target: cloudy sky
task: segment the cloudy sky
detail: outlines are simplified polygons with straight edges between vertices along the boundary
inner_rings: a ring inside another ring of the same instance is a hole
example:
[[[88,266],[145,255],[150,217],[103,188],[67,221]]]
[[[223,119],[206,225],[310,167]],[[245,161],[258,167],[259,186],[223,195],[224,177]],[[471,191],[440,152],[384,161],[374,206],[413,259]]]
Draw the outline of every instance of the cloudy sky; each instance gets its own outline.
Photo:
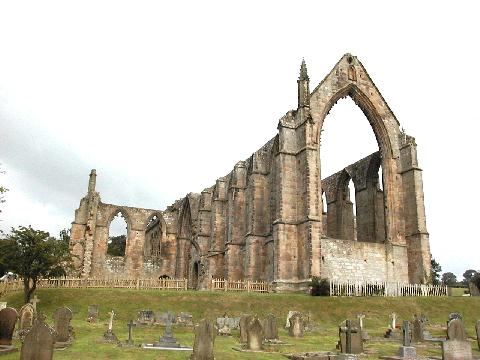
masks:
[[[477,90],[480,79],[479,1],[463,1],[454,6],[442,1],[404,1],[392,6],[383,1],[310,2],[306,1],[174,1],[81,1],[4,2],[0,2],[0,161],[6,173],[0,176],[0,183],[10,189],[2,206],[0,229],[29,224],[55,234],[69,227],[82,196],[86,193],[89,170],[97,168],[97,188],[104,202],[161,209],[190,192],[198,192],[214,183],[215,179],[228,173],[237,161],[245,159],[275,135],[278,119],[296,105],[296,82],[302,57],[306,60],[313,90],[344,53],[350,52],[362,62],[405,130],[417,139],[420,165],[423,169],[426,211],[433,255],[445,270],[461,275],[466,268],[479,269],[478,205],[480,198],[477,187],[480,119]],[[350,99],[340,100],[327,118],[322,141],[323,175],[332,173],[378,149],[366,119]]]

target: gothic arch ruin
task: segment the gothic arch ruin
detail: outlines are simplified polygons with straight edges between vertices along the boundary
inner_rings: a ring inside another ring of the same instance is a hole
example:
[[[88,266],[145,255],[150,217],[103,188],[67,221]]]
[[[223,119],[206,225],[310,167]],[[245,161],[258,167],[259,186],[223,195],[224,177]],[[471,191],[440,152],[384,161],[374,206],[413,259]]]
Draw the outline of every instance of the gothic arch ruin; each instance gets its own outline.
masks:
[[[426,227],[421,171],[417,162],[415,139],[401,131],[399,123],[359,60],[354,56],[346,53],[316,88],[310,93],[306,64],[302,62],[298,84],[298,108],[287,112],[279,121],[276,135],[247,159],[236,164],[230,173],[217,179],[213,185],[199,193],[191,193],[162,211],[104,204],[95,190],[96,173],[92,170],[87,196],[82,199],[72,224],[71,249],[78,257],[76,264],[78,273],[84,276],[156,277],[162,275],[187,278],[191,288],[208,288],[211,278],[227,278],[231,280],[267,280],[279,291],[303,290],[313,275],[334,279],[423,283],[429,281],[430,265],[429,237]],[[321,173],[321,130],[330,110],[338,100],[350,96],[363,112],[377,140],[378,151],[352,164],[340,164],[336,174]],[[128,220],[129,228],[124,271],[112,275],[104,256],[110,218],[115,211],[122,211]],[[345,185],[351,178],[355,188],[356,217],[345,191]],[[150,262],[148,253],[153,247],[159,256]],[[327,209],[322,204],[322,192],[325,196]],[[379,180],[378,173],[380,166],[383,176]],[[158,221],[150,222],[155,213]]]

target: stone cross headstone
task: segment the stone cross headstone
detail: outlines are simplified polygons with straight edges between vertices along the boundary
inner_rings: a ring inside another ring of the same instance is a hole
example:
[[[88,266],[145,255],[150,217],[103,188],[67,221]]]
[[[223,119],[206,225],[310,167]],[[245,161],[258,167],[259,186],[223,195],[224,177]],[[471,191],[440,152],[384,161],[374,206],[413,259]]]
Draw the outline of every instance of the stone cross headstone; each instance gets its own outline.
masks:
[[[264,333],[264,338],[267,340],[277,340],[278,338],[278,330],[276,317],[272,314],[268,314],[265,320]]]
[[[20,360],[49,360],[53,359],[55,337],[54,330],[49,327],[44,321],[44,315],[38,315],[31,329],[25,337],[21,349]]]
[[[290,317],[290,321],[289,334],[290,336],[298,338],[299,337],[303,337],[304,333],[304,326],[303,319],[300,313],[296,313],[298,314],[294,314]]]
[[[480,320],[477,320],[476,325],[476,330],[477,340],[478,348],[480,351]]]
[[[35,294],[33,298],[30,302],[32,303],[34,310],[35,314],[37,311],[37,304],[41,302],[40,299],[39,300],[36,294]]]
[[[0,310],[6,308],[7,306],[7,302],[0,302]]]
[[[412,346],[411,345],[411,336],[410,325],[409,321],[404,320],[403,322],[402,329],[403,340],[402,344],[403,344],[399,349],[399,358],[409,360],[413,360],[417,359],[416,354],[416,348]]]
[[[363,352],[363,348],[359,349],[357,348],[358,344],[355,343],[359,342],[353,339],[353,334],[357,334],[357,338],[359,338],[360,329],[356,327],[352,326],[350,319],[346,321],[345,327],[340,327],[339,331],[341,347],[341,352],[348,354],[355,354]],[[343,343],[342,334],[346,337]],[[360,345],[361,343],[361,337],[360,339]]]
[[[62,307],[57,309],[54,313],[53,317],[54,321],[54,328],[57,333],[57,342],[67,342],[71,340],[70,323],[73,316],[70,309],[66,307]]]
[[[195,336],[194,344],[193,353],[190,359],[193,360],[214,360],[214,348],[215,332],[215,328],[212,322],[205,319],[202,319],[196,329]]]
[[[469,341],[449,340],[442,342],[442,360],[472,360],[472,353],[471,346]]]
[[[391,329],[396,329],[396,324],[397,314],[395,313],[391,313],[389,317],[390,317],[391,321]]]
[[[463,341],[467,340],[467,336],[466,334],[464,325],[461,319],[457,318],[448,322],[447,333],[447,339],[450,340],[456,340]]]
[[[424,341],[424,324],[416,315],[413,321],[412,339],[412,342],[419,342]]]
[[[87,322],[95,323],[98,321],[99,313],[99,306],[97,305],[89,305],[88,308]]]
[[[365,315],[363,314],[358,314],[357,317],[359,324],[360,329],[363,330],[363,320],[365,317]]]
[[[12,338],[18,317],[18,313],[15,309],[10,307],[6,307],[0,311],[0,345],[4,345],[9,346],[12,344]]]
[[[250,321],[251,321],[253,315],[245,314],[240,317],[240,342],[242,343],[246,343],[247,341],[247,326]]]
[[[29,329],[33,326],[34,318],[35,314],[33,305],[31,303],[27,303],[20,309],[19,316],[19,326],[18,330],[20,331],[24,331]]]
[[[255,351],[259,351],[262,350],[263,332],[263,328],[261,323],[259,319],[255,316],[247,325],[247,349]]]
[[[133,345],[134,343],[132,336],[132,328],[137,326],[136,325],[131,319],[129,323],[127,323],[128,331],[128,337],[127,344],[129,345]]]

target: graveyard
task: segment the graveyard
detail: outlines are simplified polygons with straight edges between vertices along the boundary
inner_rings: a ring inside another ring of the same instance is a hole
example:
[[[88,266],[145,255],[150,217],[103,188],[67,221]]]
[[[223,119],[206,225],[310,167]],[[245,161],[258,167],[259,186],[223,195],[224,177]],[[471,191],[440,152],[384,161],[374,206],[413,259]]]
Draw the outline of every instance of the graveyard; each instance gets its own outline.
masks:
[[[191,348],[200,346],[195,340],[195,325],[202,327],[208,332],[216,334],[213,349],[216,360],[243,359],[288,359],[285,355],[320,352],[338,353],[339,325],[342,330],[343,345],[357,346],[353,339],[348,345],[349,330],[358,331],[358,315],[362,314],[363,329],[367,335],[363,341],[363,350],[358,359],[395,358],[402,343],[401,327],[404,320],[408,320],[411,326],[422,320],[425,332],[433,339],[444,339],[447,335],[447,320],[460,314],[465,327],[463,336],[463,328],[449,327],[450,339],[454,336],[451,332],[460,333],[471,346],[473,358],[480,358],[475,325],[480,316],[480,297],[314,297],[299,293],[291,294],[180,291],[109,289],[38,289],[34,303],[38,316],[44,316],[44,323],[53,327],[53,318],[67,320],[57,332],[65,334],[53,351],[53,359],[188,359],[192,353]],[[440,341],[416,341],[414,328],[412,334],[412,343],[418,359],[442,359],[442,346]],[[251,314],[248,336],[253,337],[254,328],[264,333],[256,343],[262,350],[253,352],[241,344],[240,337],[245,335],[238,328],[238,322],[243,321],[242,314]],[[188,348],[183,351],[164,350],[140,347],[141,345],[162,342],[162,338]],[[23,305],[22,293],[14,292],[3,296],[0,300],[19,311]],[[262,347],[262,338],[273,331],[262,321],[270,317],[269,324],[276,322],[278,339],[272,342],[264,341]],[[5,360],[18,359],[22,344],[17,334],[11,343],[18,351],[0,356]],[[288,311],[299,311],[290,318],[291,328],[285,329]],[[392,338],[384,338],[385,334],[392,326],[392,320],[396,323]],[[158,322],[149,317],[154,313],[162,319]],[[91,314],[91,304],[96,305],[93,310],[99,312]],[[290,359],[309,359],[298,355]],[[212,322],[201,323],[202,318]],[[324,357],[309,357],[313,359],[324,359]],[[180,317],[186,321],[180,323]],[[111,340],[107,341],[107,333]]]

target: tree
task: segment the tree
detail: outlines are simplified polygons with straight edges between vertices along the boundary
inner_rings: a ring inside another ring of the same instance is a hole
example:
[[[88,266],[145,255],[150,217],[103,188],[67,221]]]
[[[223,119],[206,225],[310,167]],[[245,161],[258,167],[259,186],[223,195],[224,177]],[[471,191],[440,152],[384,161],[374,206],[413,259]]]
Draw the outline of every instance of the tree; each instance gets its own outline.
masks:
[[[113,256],[125,256],[126,236],[124,235],[120,235],[118,236],[114,236],[110,237],[108,242],[107,249],[107,254]]]
[[[480,292],[480,271],[478,271],[472,276],[471,280],[472,284],[473,282],[479,290]]]
[[[431,281],[433,285],[439,285],[440,283],[439,278],[440,280],[440,274],[442,270],[442,269],[439,263],[432,257],[431,260]]]
[[[38,279],[43,278],[65,276],[67,271],[72,265],[71,257],[69,253],[68,244],[51,237],[48,232],[33,229],[31,226],[27,227],[20,226],[16,229],[12,228],[11,234],[7,235],[6,238],[0,241],[0,263],[3,263],[8,271],[12,271],[22,277],[24,286],[24,300],[27,304],[36,289]]]
[[[463,274],[464,280],[462,282],[463,284],[468,286],[468,284],[477,272],[478,271],[476,271],[472,269],[467,269]]]
[[[458,282],[457,281],[456,275],[451,272],[447,272],[443,274],[441,278],[442,280],[442,284],[450,286],[454,285]]]

